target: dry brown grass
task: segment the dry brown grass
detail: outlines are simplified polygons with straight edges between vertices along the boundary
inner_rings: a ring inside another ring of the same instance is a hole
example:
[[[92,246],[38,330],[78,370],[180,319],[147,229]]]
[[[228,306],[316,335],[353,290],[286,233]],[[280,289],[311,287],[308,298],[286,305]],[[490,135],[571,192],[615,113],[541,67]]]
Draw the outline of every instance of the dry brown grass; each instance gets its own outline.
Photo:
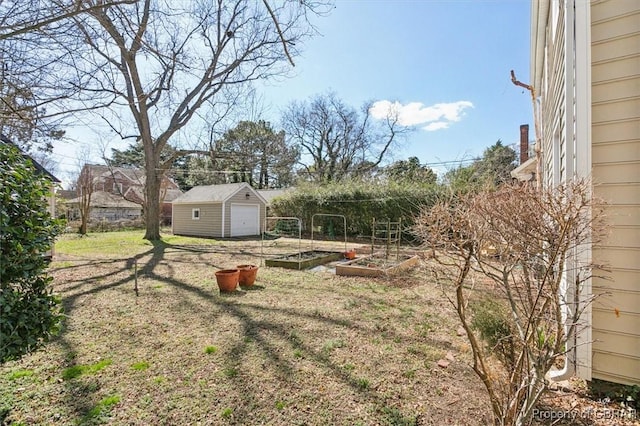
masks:
[[[227,241],[223,243],[203,240],[197,244],[160,244],[127,249],[133,257],[87,254],[83,256],[60,253],[51,266],[56,292],[62,296],[68,317],[62,334],[42,350],[0,367],[0,413],[4,410],[7,423],[30,424],[217,425],[221,424],[272,425],[474,425],[490,423],[490,412],[482,385],[467,364],[470,359],[465,338],[456,335],[457,320],[449,304],[420,267],[393,279],[339,277],[329,273],[260,267],[256,284],[251,290],[220,296],[213,272],[236,264],[260,263],[260,241]],[[446,369],[435,364],[449,352],[456,358]],[[139,297],[134,294],[134,265],[131,258],[137,258]],[[266,251],[275,252],[290,249],[270,243]]]

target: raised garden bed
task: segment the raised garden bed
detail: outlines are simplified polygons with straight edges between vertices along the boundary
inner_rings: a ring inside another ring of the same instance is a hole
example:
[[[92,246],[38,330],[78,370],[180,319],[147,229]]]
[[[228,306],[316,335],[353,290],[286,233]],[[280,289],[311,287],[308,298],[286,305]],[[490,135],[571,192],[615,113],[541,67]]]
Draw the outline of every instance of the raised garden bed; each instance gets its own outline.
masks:
[[[366,276],[373,277],[394,275],[417,264],[420,259],[416,254],[412,256],[400,256],[399,260],[391,259],[385,259],[369,256],[360,258],[347,262],[341,263],[336,265],[336,274],[343,276]]]
[[[265,265],[268,266],[280,267],[288,269],[295,269],[299,270],[303,269],[307,269],[334,261],[339,260],[343,258],[343,252],[313,250],[270,259],[265,259]]]

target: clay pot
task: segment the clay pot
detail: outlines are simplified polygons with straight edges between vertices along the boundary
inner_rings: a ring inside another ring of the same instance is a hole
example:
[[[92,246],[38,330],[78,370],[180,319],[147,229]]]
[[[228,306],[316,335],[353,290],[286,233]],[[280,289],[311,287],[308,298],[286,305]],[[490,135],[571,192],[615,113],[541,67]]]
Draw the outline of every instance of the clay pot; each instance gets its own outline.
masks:
[[[349,260],[355,259],[356,255],[356,252],[354,248],[343,253],[344,257]]]
[[[215,273],[218,286],[221,292],[231,292],[235,291],[239,281],[239,275],[240,271],[237,269],[227,269],[225,270],[220,270]]]
[[[256,279],[257,274],[258,270],[258,266],[254,265],[247,264],[245,265],[238,265],[237,268],[239,271],[239,284],[242,286],[249,286],[253,285]]]

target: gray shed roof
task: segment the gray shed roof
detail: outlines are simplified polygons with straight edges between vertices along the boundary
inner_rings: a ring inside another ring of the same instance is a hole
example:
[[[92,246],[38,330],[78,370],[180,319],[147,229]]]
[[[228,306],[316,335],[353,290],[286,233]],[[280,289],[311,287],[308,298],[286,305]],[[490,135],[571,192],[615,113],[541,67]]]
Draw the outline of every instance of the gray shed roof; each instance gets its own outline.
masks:
[[[244,190],[248,190],[257,196],[262,202],[266,203],[265,199],[247,183],[243,182],[241,183],[223,184],[215,185],[197,186],[191,189],[177,198],[173,200],[173,204],[188,203],[211,203],[224,202],[239,191]]]

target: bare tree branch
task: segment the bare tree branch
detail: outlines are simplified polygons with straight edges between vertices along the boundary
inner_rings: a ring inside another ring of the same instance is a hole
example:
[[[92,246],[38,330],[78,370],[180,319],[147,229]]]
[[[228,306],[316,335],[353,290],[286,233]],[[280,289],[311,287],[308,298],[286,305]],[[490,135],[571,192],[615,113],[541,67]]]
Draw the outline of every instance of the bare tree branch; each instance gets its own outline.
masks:
[[[134,4],[139,0],[115,0],[111,1],[99,1],[95,4],[87,7],[81,7],[82,2],[78,1],[74,9],[68,11],[64,11],[65,8],[70,8],[72,5],[67,6],[54,2],[61,10],[56,14],[34,22],[27,21],[15,23],[7,26],[4,25],[0,26],[0,41],[3,40],[13,38],[39,30],[49,25],[75,17],[81,14],[112,6],[123,4]]]
[[[477,193],[457,194],[422,213],[414,229],[435,255],[431,266],[437,278],[456,276],[442,283],[446,292],[451,284],[455,293],[454,304],[472,347],[473,369],[483,382],[489,394],[496,425],[527,425],[536,403],[547,387],[546,375],[560,357],[575,349],[574,338],[581,324],[580,315],[593,299],[592,295],[580,295],[580,289],[596,266],[582,261],[580,253],[586,245],[600,240],[604,227],[601,203],[589,197],[591,182],[580,180],[558,188],[549,188],[539,191],[529,186],[505,186]],[[490,297],[479,299],[465,284],[475,274],[489,279],[494,287],[481,290]],[[492,358],[497,358],[504,368],[497,368]],[[470,301],[476,305],[470,312],[466,311]],[[565,294],[563,282],[572,283]]]
[[[278,20],[269,4],[267,0],[263,0],[263,4],[269,13],[274,23],[279,36],[282,43],[283,49],[291,65],[296,66],[288,50],[287,43],[285,39],[282,31],[278,22]]]
[[[302,153],[301,165],[307,172],[309,180],[322,182],[331,181],[338,181],[348,177],[360,176],[374,170],[384,159],[389,149],[407,129],[400,126],[396,117],[391,116],[380,126],[372,122],[369,112],[370,104],[365,105],[363,113],[359,114],[356,110],[346,105],[332,93],[325,95],[319,95],[304,103],[292,103],[284,113],[283,122],[290,144],[299,147]]]

